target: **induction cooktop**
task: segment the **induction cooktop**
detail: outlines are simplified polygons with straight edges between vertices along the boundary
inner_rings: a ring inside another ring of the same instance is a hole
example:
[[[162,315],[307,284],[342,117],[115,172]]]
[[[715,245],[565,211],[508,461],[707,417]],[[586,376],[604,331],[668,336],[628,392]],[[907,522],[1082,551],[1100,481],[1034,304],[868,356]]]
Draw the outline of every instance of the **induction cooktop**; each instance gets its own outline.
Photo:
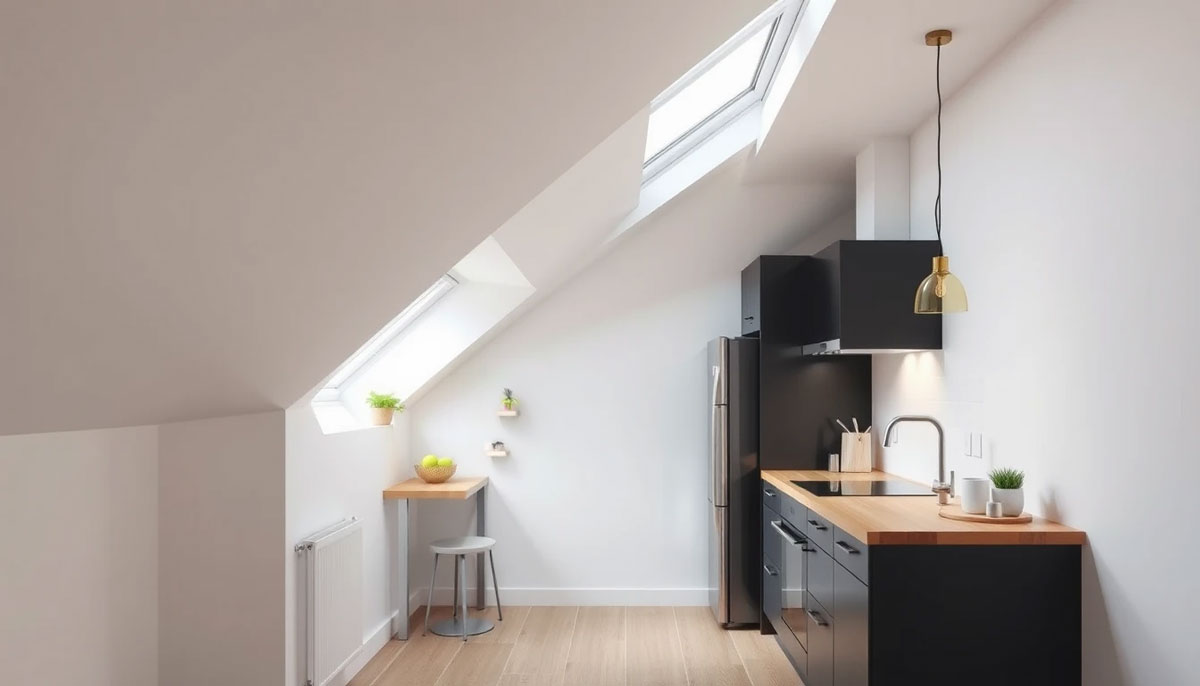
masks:
[[[804,481],[792,480],[793,484],[808,491],[817,496],[930,496],[934,495],[930,487],[904,481],[870,481],[860,480],[816,481]]]

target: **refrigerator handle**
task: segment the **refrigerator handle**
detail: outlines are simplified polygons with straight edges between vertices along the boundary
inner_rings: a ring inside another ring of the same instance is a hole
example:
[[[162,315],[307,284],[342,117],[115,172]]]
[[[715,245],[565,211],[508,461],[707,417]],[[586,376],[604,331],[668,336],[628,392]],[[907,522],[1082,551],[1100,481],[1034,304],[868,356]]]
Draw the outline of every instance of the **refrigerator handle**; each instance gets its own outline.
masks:
[[[711,389],[710,420],[709,424],[710,432],[710,500],[715,505],[721,505],[720,499],[718,495],[718,487],[717,466],[720,449],[718,442],[720,430],[719,424],[720,420],[719,408],[717,404],[721,373],[721,365],[712,365],[710,385]]]
[[[711,404],[715,406],[718,404],[719,397],[719,390],[721,382],[721,365],[712,365],[712,380],[711,387],[712,393]]]
[[[710,453],[711,494],[713,504],[717,506],[728,506],[727,498],[728,484],[728,447],[727,406],[714,405],[711,410],[712,414],[711,422],[712,430]]]

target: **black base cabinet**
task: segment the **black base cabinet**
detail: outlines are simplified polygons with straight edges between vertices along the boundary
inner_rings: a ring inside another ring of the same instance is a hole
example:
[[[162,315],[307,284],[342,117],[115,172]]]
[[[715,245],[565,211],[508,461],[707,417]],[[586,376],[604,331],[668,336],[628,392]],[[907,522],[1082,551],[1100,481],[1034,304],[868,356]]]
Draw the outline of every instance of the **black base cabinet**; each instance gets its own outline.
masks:
[[[1081,545],[916,545],[868,546],[764,482],[772,497],[763,504],[765,550],[782,550],[773,544],[771,521],[794,525],[802,517],[807,525],[801,538],[808,562],[798,583],[793,569],[782,575],[780,561],[764,556],[764,632],[773,634],[808,686],[910,686],[963,678],[977,686],[1081,686]],[[805,650],[787,624],[789,602],[794,609],[797,590],[803,594],[807,633]],[[800,528],[793,525],[788,536],[795,537]]]

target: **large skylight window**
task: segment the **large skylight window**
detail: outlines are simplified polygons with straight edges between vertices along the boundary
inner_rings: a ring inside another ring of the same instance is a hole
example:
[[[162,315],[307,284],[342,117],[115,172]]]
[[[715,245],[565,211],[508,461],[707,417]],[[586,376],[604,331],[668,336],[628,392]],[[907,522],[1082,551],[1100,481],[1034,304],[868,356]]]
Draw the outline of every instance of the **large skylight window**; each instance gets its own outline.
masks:
[[[648,179],[672,164],[710,135],[735,120],[764,97],[776,71],[785,46],[802,8],[802,0],[782,0],[762,14],[656,98],[652,104],[644,158],[645,177]]]
[[[314,402],[330,402],[338,400],[342,388],[359,374],[366,366],[386,349],[412,324],[459,283],[448,274],[443,276],[409,305],[364,345],[331,376],[325,387],[320,390],[314,398]]]

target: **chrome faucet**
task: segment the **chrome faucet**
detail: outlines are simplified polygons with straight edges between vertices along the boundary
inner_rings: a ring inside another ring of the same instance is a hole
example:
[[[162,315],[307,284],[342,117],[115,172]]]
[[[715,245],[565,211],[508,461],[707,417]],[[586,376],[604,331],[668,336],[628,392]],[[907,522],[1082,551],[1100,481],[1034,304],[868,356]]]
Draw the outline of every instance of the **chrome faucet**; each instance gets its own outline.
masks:
[[[949,483],[945,479],[945,434],[942,426],[936,419],[928,416],[902,415],[894,418],[888,423],[885,430],[883,444],[885,448],[893,445],[893,430],[896,425],[903,422],[922,422],[932,424],[937,431],[939,443],[937,480],[933,482],[932,489],[938,496],[939,504],[947,504],[954,493],[954,472],[952,471]]]

